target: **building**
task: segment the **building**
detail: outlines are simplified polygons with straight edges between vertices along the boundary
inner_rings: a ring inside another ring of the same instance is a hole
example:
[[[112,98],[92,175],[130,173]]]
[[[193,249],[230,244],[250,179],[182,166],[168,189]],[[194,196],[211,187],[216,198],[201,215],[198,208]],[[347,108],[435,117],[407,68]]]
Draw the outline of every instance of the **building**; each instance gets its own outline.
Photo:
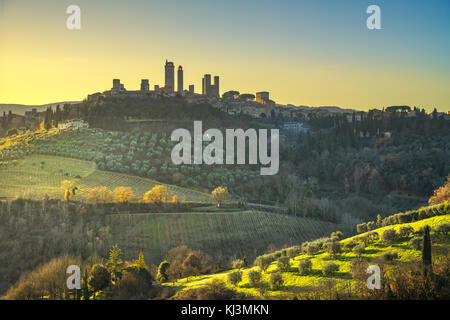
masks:
[[[270,101],[269,96],[269,92],[262,91],[264,92],[257,92],[256,95],[256,102],[263,104],[265,104],[269,102]]]
[[[194,94],[194,92],[195,94],[194,85],[189,85],[189,93]]]
[[[158,93],[160,88],[159,85],[154,85],[154,90],[157,94]]]
[[[211,75],[209,74],[205,74],[202,80],[202,94],[206,96],[219,98],[220,97],[219,86],[219,76],[215,76],[214,79],[214,84],[211,84]]]
[[[123,84],[121,84],[120,79],[113,79],[113,88],[111,89],[111,93],[121,93],[126,91]]]
[[[166,93],[173,93],[174,91],[174,66],[173,62],[168,62],[166,59],[165,68],[165,88],[164,88]]]
[[[150,87],[149,84],[149,80],[147,79],[142,79],[141,82],[141,91],[146,92],[148,92]]]
[[[307,132],[308,130],[304,125],[303,123],[299,122],[286,122],[288,123],[284,123],[282,128],[287,131],[293,133]]]
[[[177,90],[179,93],[183,92],[183,70],[181,64],[178,69],[177,75],[177,79],[178,85]]]
[[[63,123],[59,123],[58,125],[58,129],[63,130],[81,130],[89,127],[88,123],[82,120],[78,119],[73,119],[75,120],[70,120]]]

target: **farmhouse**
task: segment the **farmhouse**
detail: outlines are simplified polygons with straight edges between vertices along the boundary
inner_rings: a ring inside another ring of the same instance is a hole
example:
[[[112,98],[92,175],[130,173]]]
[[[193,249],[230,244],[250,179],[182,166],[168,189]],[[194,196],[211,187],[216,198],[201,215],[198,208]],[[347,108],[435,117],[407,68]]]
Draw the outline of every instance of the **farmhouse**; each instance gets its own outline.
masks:
[[[58,124],[58,129],[63,130],[81,130],[89,127],[88,123],[82,120],[78,119],[73,119],[75,120],[70,120],[63,123]]]

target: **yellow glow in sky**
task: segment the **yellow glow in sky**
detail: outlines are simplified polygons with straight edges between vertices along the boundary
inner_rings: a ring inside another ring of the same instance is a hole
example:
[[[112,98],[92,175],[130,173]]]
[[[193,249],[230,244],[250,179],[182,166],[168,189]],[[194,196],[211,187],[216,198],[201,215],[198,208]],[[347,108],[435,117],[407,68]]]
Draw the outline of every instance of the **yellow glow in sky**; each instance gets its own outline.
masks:
[[[269,34],[266,42],[262,41],[263,37],[241,39],[236,31],[231,35],[211,35],[207,29],[196,32],[188,27],[179,30],[162,27],[157,14],[145,20],[134,19],[131,12],[120,12],[93,9],[83,16],[81,31],[70,31],[65,28],[65,0],[48,10],[36,11],[24,5],[9,4],[0,16],[0,103],[12,103],[38,105],[52,102],[81,100],[89,94],[111,89],[113,78],[119,78],[128,90],[138,90],[141,79],[149,79],[151,88],[156,84],[164,86],[164,63],[167,59],[184,68],[184,87],[194,83],[196,92],[200,93],[202,76],[206,73],[220,76],[220,93],[235,89],[242,93],[254,93],[258,91],[269,91],[271,99],[282,104],[317,106],[329,105],[365,110],[393,105],[406,105],[424,107],[429,111],[435,107],[444,112],[450,111],[450,75],[444,70],[427,66],[433,62],[427,59],[422,63],[414,58],[398,58],[395,52],[377,58],[378,53],[368,56],[358,52],[358,46],[333,52],[333,45],[309,34],[305,40],[286,41],[282,35]],[[349,38],[349,43],[353,46],[354,42]],[[316,39],[314,43],[306,39]],[[387,52],[385,47],[379,52]],[[251,32],[243,28],[242,32]]]

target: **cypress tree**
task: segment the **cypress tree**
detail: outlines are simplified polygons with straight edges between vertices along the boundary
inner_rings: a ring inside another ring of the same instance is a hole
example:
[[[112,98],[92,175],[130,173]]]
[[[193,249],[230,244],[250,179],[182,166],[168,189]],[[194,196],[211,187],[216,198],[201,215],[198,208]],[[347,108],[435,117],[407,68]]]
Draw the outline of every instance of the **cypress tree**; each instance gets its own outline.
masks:
[[[422,260],[425,266],[430,266],[432,262],[431,249],[431,241],[430,232],[430,228],[427,224],[427,226],[425,226],[425,233],[423,239]]]

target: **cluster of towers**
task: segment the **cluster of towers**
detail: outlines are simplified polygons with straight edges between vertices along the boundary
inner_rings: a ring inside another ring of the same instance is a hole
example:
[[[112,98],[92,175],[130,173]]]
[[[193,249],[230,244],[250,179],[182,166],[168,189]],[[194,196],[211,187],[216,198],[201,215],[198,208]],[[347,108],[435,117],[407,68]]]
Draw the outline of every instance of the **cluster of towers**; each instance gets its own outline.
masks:
[[[207,96],[216,97],[220,97],[219,84],[219,76],[214,76],[214,84],[211,84],[211,74],[205,74],[202,80],[202,94]],[[175,87],[174,68],[175,68],[174,63],[166,60],[165,67],[165,86],[164,88],[166,93],[172,93],[175,91]],[[181,65],[179,65],[177,73],[177,92],[181,93],[184,89],[183,82],[183,69]],[[194,94],[194,85],[189,85],[189,92]]]
[[[205,74],[202,80],[202,94],[208,96],[217,97],[217,99],[220,95],[219,90],[219,76],[215,76],[214,79],[214,84],[211,84],[211,75],[209,74]]]
[[[175,66],[173,62],[166,60],[165,65],[165,84],[163,88],[160,88],[158,84],[154,86],[154,91],[158,92],[161,90],[166,93],[170,94],[175,92],[175,71],[174,73]],[[214,82],[215,83],[211,84],[211,74],[205,74],[202,80],[202,94],[206,96],[220,98],[219,85],[219,77],[217,76],[214,77]],[[177,88],[176,92],[181,93],[184,91],[183,69],[180,64],[177,71]],[[132,91],[127,91],[122,83],[120,83],[120,79],[113,79],[113,87],[111,90],[112,93],[120,93],[125,92],[132,93]],[[148,92],[150,89],[149,79],[142,79],[141,82],[140,91],[135,92]],[[194,85],[189,85],[188,89],[190,94],[194,94]]]
[[[167,93],[173,93],[175,90],[175,86],[174,69],[175,67],[173,62],[170,62],[166,60],[165,67],[165,84],[164,91]],[[182,92],[184,91],[183,78],[183,69],[181,65],[178,67],[177,76],[177,92],[181,93]],[[191,85],[189,87],[189,91],[194,91],[194,87],[195,86]]]

